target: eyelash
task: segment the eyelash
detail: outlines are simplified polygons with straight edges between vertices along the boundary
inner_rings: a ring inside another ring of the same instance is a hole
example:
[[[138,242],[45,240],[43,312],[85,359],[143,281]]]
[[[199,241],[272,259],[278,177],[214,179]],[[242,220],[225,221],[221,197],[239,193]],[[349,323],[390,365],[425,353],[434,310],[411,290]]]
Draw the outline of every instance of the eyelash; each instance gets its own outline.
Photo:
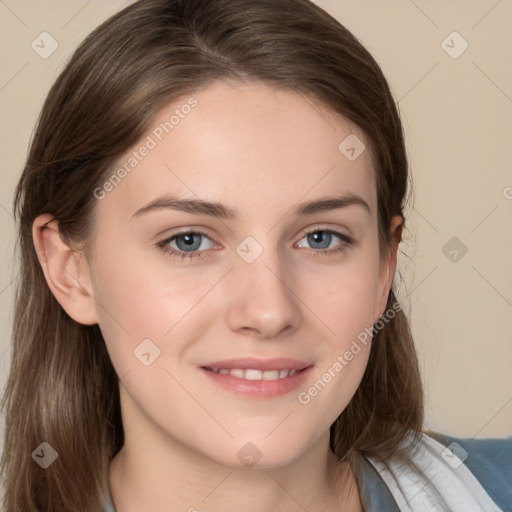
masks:
[[[210,239],[210,237],[205,233],[198,231],[183,231],[174,234],[172,236],[161,241],[156,244],[165,254],[174,259],[184,260],[198,258],[204,258],[203,254],[205,250],[193,252],[180,251],[173,248],[169,248],[168,244],[178,237],[184,235],[200,235]],[[323,250],[319,249],[318,250],[312,249],[314,257],[321,256],[333,256],[337,254],[344,254],[353,244],[354,240],[342,233],[328,229],[316,228],[305,233],[301,239],[310,234],[321,232],[335,235],[342,240],[342,244],[338,247],[334,249]]]

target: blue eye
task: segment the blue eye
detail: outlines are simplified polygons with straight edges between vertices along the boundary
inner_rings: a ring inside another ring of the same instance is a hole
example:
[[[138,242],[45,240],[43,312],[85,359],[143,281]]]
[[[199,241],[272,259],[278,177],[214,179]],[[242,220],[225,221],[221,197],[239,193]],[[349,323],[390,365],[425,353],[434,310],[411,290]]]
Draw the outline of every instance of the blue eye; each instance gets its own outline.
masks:
[[[210,238],[205,234],[200,232],[186,231],[173,235],[173,236],[158,243],[158,246],[162,248],[167,254],[173,258],[185,259],[190,258],[203,257],[202,253],[205,248],[199,252],[190,252],[193,251],[198,251],[202,245],[200,238],[203,237]],[[174,242],[177,244],[177,250],[169,245]]]
[[[336,231],[316,228],[315,230],[310,231],[303,237],[299,243],[306,238],[309,244],[313,244],[312,249],[316,252],[312,253],[316,256],[319,255],[328,256],[337,253],[342,253],[346,252],[353,242],[351,238],[344,234]],[[329,247],[334,238],[342,239],[342,244],[335,248],[331,249]],[[324,249],[330,249],[328,250],[322,250]]]
[[[157,243],[157,246],[172,258],[181,260],[206,257],[204,250],[212,247],[204,247],[202,242],[206,239],[212,242],[210,238],[205,233],[194,231],[183,231]],[[353,243],[352,239],[346,235],[333,230],[321,229],[316,229],[308,232],[299,242],[299,245],[306,238],[309,244],[314,244],[311,248],[314,256],[320,255],[327,256],[346,252]],[[337,238],[343,242],[338,247],[330,248],[332,241]],[[171,246],[175,243],[176,247]]]

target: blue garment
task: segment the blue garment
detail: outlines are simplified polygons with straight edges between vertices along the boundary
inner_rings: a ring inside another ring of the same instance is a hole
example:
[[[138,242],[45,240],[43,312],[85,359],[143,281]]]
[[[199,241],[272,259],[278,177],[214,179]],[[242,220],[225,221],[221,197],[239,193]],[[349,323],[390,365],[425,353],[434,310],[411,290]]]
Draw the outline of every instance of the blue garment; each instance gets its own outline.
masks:
[[[456,438],[435,432],[427,432],[428,436],[445,446],[449,446],[453,442],[457,443],[469,454],[463,463],[475,477],[494,503],[504,512],[512,512],[512,436],[507,438],[493,439]],[[362,465],[360,477],[360,495],[365,512],[400,512],[400,509],[390,490],[379,473],[367,458],[363,456],[361,460]],[[105,512],[115,512],[109,495],[107,492],[105,503]]]

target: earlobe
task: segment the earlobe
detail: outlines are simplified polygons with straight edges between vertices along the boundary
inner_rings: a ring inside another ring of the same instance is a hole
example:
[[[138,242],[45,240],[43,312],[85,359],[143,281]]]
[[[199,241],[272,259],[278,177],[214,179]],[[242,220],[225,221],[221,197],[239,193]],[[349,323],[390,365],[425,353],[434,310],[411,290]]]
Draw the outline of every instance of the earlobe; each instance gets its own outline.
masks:
[[[32,228],[32,233],[34,244],[47,284],[56,299],[69,316],[79,323],[87,325],[93,325],[98,323],[96,307],[92,292],[88,266],[82,253],[73,249],[69,243],[64,240],[59,230],[58,222],[49,214],[42,214],[35,219]]]

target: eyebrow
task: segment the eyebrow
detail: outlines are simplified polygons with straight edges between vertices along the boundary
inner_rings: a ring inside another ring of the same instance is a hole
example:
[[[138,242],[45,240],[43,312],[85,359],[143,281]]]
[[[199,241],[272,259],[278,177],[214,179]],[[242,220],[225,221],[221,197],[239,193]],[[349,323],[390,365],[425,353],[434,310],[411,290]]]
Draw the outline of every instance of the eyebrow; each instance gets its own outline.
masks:
[[[213,202],[197,199],[182,199],[166,195],[158,198],[150,202],[139,209],[134,213],[132,217],[140,216],[151,212],[165,209],[169,209],[186,212],[199,215],[206,215],[222,219],[231,220],[235,220],[239,219],[238,212],[229,207],[217,202]],[[371,209],[367,202],[360,196],[350,192],[341,195],[333,196],[302,203],[292,210],[292,215],[299,216],[310,215],[321,212],[352,206],[361,206],[367,213],[371,214]]]

